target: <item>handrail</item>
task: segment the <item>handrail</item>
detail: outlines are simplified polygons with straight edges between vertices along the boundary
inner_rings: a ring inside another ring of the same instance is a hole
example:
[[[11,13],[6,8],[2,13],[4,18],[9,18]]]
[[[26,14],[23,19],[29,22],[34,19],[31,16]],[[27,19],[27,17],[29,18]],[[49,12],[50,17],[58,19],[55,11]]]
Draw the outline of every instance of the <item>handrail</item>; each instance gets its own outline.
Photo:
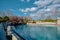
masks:
[[[14,33],[20,38],[22,39],[20,40],[25,40],[22,36],[18,34],[15,30],[11,29],[13,32]],[[5,32],[7,32],[7,27],[5,30],[5,25],[4,24],[6,23],[3,23],[3,25]],[[7,35],[8,34],[6,34],[6,35]]]
[[[12,30],[20,39],[21,37],[21,40],[25,40],[22,36],[17,33],[16,31]]]

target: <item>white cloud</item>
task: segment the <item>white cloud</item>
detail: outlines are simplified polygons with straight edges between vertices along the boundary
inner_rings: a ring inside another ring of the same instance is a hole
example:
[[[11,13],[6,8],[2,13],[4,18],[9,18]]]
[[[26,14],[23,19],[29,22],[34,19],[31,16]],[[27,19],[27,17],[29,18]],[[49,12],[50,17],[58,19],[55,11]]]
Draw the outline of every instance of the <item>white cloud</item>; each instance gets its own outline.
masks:
[[[59,8],[60,6],[59,4],[55,4],[50,6],[46,7],[49,8],[50,8],[50,12],[52,16],[56,16],[60,14],[60,12],[58,12],[59,10],[58,6]],[[57,10],[57,8],[58,8],[58,9]]]
[[[30,0],[27,0],[27,2],[30,2]]]
[[[28,13],[23,13],[26,15]]]
[[[19,9],[19,11],[24,12],[28,12],[29,10],[29,8],[25,8],[27,9]]]
[[[38,7],[42,7],[47,5],[51,3],[53,3],[50,5],[55,4],[60,4],[60,0],[37,0],[39,1],[35,1],[33,4],[37,5]]]
[[[30,0],[19,0],[22,2],[30,2]]]
[[[34,17],[36,15],[34,14],[30,14],[31,17]]]
[[[24,12],[33,12],[37,10],[39,8],[35,7],[32,7],[32,8],[20,9],[19,10],[19,11]]]
[[[54,3],[55,4],[60,3],[60,0],[54,0],[53,4]]]
[[[60,3],[59,5],[60,0],[43,0],[45,1],[41,0],[37,0],[39,1],[35,1],[33,4],[37,5],[37,7],[26,8],[24,9],[18,9],[20,10],[18,11],[25,12],[24,14],[26,14],[26,12],[33,12],[29,15],[33,18],[33,17],[36,18],[42,18],[43,19],[50,15],[53,19],[52,15],[53,16],[56,16],[57,14],[57,12],[54,13],[54,11],[57,11],[57,7],[60,7]],[[47,8],[38,9],[38,7],[45,7]],[[54,3],[48,6],[45,5],[47,5],[51,3],[51,2]],[[60,11],[59,13],[58,16],[60,13]],[[35,13],[33,13],[34,11]],[[39,11],[37,11],[37,10],[38,10]],[[35,12],[35,11],[36,11],[36,12]]]
[[[51,11],[50,7],[49,9],[46,9],[46,11]]]
[[[36,7],[32,7],[31,9],[30,7],[30,11],[36,11],[38,9]]]
[[[48,8],[46,9],[41,9],[39,10],[35,13],[30,14],[31,17],[34,18],[32,17],[36,18],[37,17],[39,19],[46,19],[50,14],[51,17],[57,15],[54,13],[52,13],[52,9]]]
[[[43,0],[45,1],[40,0],[39,1],[35,1],[34,4],[38,6],[36,7],[46,7],[48,8],[43,8],[38,10],[34,15],[36,15],[34,17],[44,18],[43,17],[45,18],[50,15],[53,19],[53,16],[56,16],[60,14],[60,11],[59,13],[55,11],[59,10],[56,8],[60,7],[60,3],[59,5],[60,0]],[[47,5],[51,3],[51,2],[54,3],[48,6],[45,5]],[[33,16],[32,15],[32,17],[33,17]]]
[[[52,0],[37,0],[39,1],[35,1],[33,4],[37,5],[38,7],[42,7],[52,2]]]

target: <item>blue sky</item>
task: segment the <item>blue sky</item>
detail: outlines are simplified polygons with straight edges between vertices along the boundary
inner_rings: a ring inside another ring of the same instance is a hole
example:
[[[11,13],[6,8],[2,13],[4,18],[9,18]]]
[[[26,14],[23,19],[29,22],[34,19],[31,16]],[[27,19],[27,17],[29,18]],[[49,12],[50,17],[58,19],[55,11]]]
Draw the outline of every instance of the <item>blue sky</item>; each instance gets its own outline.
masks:
[[[51,16],[52,19],[56,19],[56,17],[60,16],[60,12],[55,12],[56,10],[60,11],[60,0],[0,0],[0,11],[6,12],[7,10],[10,10],[10,11],[12,15],[15,15],[15,16],[29,16],[32,17],[33,19],[46,19],[48,16]],[[54,12],[55,12],[55,13]]]
[[[31,1],[33,0],[28,1],[26,0],[21,1],[23,0],[0,0],[0,10],[5,11],[9,9],[14,12],[14,15],[17,14],[17,17],[20,13],[20,16],[24,16],[22,12],[19,11],[19,9],[22,9],[34,7],[37,5],[33,5],[33,2],[36,0]]]

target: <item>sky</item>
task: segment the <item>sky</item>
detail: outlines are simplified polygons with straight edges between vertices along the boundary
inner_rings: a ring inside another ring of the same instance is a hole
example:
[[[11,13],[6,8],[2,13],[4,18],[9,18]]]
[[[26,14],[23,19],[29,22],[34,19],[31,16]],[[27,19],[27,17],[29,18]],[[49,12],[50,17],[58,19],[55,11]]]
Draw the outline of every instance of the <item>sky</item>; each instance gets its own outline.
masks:
[[[45,19],[50,16],[52,19],[57,19],[55,18],[60,17],[60,0],[0,0],[0,11],[5,12],[6,16],[8,14],[6,14],[9,9],[10,14],[9,15],[22,16],[27,16],[28,18],[28,16],[36,20],[39,19]],[[1,12],[0,14],[1,16]]]

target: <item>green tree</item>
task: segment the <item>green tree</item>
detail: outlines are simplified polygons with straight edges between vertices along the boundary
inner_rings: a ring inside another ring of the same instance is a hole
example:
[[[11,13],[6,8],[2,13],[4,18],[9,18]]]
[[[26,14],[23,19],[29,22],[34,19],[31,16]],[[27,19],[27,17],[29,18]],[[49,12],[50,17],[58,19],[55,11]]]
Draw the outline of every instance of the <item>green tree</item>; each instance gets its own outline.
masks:
[[[5,20],[9,20],[9,17],[7,16],[4,17]]]
[[[0,22],[2,22],[2,17],[0,17]]]
[[[5,22],[9,20],[9,18],[10,17],[6,16],[4,17],[3,18],[3,22]]]

